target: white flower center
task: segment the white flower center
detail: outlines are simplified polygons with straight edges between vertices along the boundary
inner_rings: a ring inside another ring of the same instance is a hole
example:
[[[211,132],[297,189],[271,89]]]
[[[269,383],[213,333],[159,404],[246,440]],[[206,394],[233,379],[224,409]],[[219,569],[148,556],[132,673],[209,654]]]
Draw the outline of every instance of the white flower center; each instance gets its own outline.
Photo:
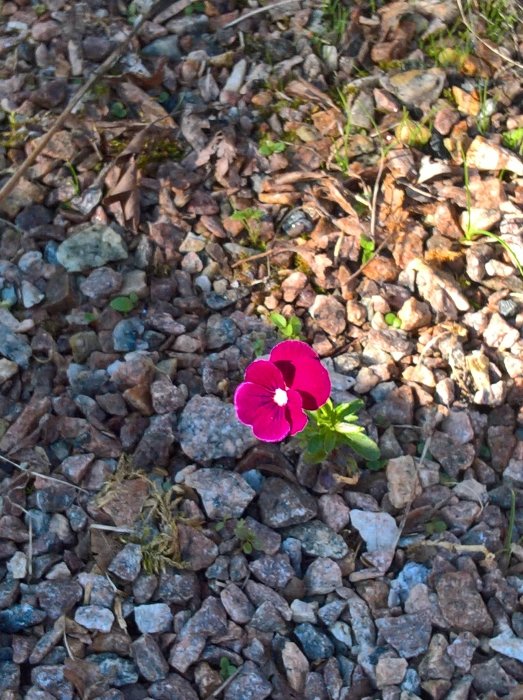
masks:
[[[286,391],[278,387],[275,391],[273,398],[274,402],[279,406],[282,407],[286,405],[288,401],[288,396]]]

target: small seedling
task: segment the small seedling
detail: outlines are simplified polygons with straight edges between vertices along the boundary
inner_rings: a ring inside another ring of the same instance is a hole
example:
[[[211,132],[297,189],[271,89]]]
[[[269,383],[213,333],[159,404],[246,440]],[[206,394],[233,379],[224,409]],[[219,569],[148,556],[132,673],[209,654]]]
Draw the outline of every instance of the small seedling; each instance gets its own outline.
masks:
[[[66,161],[65,164],[70,171],[73,184],[74,192],[74,196],[79,196],[81,192],[80,184],[77,172],[74,166],[70,161]]]
[[[339,43],[342,39],[345,33],[350,15],[349,7],[345,6],[341,0],[325,0],[322,7],[323,18],[327,27],[327,32],[334,43]]]
[[[503,146],[509,148],[519,154],[520,156],[523,155],[523,127],[519,127],[505,132],[502,135],[502,142]]]
[[[93,312],[85,312],[84,315],[85,320],[88,324],[96,322],[98,318],[97,314]]]
[[[257,208],[245,208],[247,209],[233,211],[230,218],[233,220],[242,222],[249,236],[251,243],[255,246],[264,248],[265,244],[260,239],[258,228],[254,224],[253,222],[258,222],[263,218],[264,212]]]
[[[245,554],[251,554],[254,549],[260,549],[255,534],[246,525],[244,519],[239,519],[235,525],[234,534],[240,541],[242,550]]]
[[[109,304],[112,309],[121,313],[128,313],[134,309],[138,301],[138,297],[136,293],[132,292],[127,296],[119,296],[112,299]]]
[[[123,119],[127,117],[128,113],[127,107],[120,101],[116,101],[111,104],[110,109],[110,115],[115,119]]]
[[[435,518],[434,520],[428,521],[425,525],[425,529],[428,535],[440,534],[444,532],[448,529],[447,525],[443,520]]]
[[[367,264],[373,256],[375,251],[375,245],[374,241],[366,236],[362,235],[360,237],[360,248],[362,252],[362,256],[361,261],[362,265]]]
[[[514,4],[509,0],[487,0],[483,2],[478,3],[481,15],[486,24],[485,32],[488,39],[497,44],[503,44],[508,34],[513,31],[518,22],[518,17],[516,13]]]
[[[287,340],[293,339],[296,340],[302,339],[302,331],[303,323],[298,317],[292,316],[287,320],[283,315],[273,311],[270,315],[270,319],[276,327],[283,338]]]
[[[287,147],[285,143],[281,141],[273,141],[267,137],[260,142],[259,151],[260,154],[267,157],[272,155],[276,153],[282,153]]]
[[[386,314],[384,318],[387,325],[393,328],[399,329],[402,325],[402,323],[398,316],[394,313],[390,312]]]
[[[205,9],[205,3],[201,0],[197,0],[184,9],[184,16],[191,16],[198,13],[204,13]]]
[[[364,405],[363,401],[358,399],[335,407],[330,398],[322,407],[315,411],[305,411],[311,420],[302,432],[298,434],[298,440],[305,449],[305,460],[314,463],[322,462],[334,449],[343,445],[347,446],[366,459],[372,462],[380,459],[380,451],[376,443],[366,435],[363,427],[356,424],[359,412]]]
[[[237,667],[231,663],[227,657],[220,657],[220,676],[224,682],[233,675],[237,671]]]
[[[258,358],[265,354],[266,350],[266,344],[264,338],[259,337],[254,339],[252,346],[254,355]]]
[[[485,238],[492,242],[497,242],[506,252],[511,260],[512,260],[520,275],[523,279],[523,265],[515,251],[504,239],[492,232],[482,229],[475,228],[472,223],[472,197],[470,188],[469,171],[468,163],[465,155],[463,152],[464,182],[466,195],[467,223],[465,227],[464,236],[461,242],[465,245],[472,245],[477,238]]]

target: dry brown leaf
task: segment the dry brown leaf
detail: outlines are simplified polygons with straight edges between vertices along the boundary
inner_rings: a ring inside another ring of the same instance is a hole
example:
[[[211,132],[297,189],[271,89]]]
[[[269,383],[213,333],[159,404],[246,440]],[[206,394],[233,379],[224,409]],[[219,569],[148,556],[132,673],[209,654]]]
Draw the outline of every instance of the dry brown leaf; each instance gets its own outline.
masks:
[[[131,104],[143,117],[146,122],[159,122],[164,126],[175,126],[174,120],[158,102],[150,96],[142,89],[130,82],[127,82],[116,85],[116,91],[123,102]]]
[[[106,185],[112,180],[114,183],[110,188],[108,193],[103,201],[104,205],[108,206],[120,225],[128,228],[137,234],[140,221],[140,200],[139,185],[141,176],[136,166],[135,157],[133,156],[123,163],[114,167],[110,172],[106,180]]]
[[[120,540],[120,536],[97,528],[90,529],[90,544],[91,552],[99,568],[102,572],[106,571],[111,561],[122,548]]]
[[[96,664],[83,659],[76,658],[74,659],[66,658],[64,662],[63,675],[75,688],[82,700],[90,700],[100,696],[104,691],[108,689],[108,679],[103,676]]]
[[[396,187],[395,180],[389,173],[384,178],[382,186],[383,201],[379,209],[379,223],[389,232],[395,232],[403,226],[409,217],[408,213],[403,207],[405,196],[405,192],[401,189]]]
[[[336,109],[340,111],[333,101],[328,95],[317,88],[311,83],[304,80],[293,80],[287,84],[285,91],[285,95],[321,104],[326,107]]]
[[[163,82],[164,78],[164,68],[167,62],[167,57],[160,57],[154,71],[150,76],[146,76],[135,73],[126,73],[123,77],[128,79],[141,88],[148,89],[155,87],[159,87]]]

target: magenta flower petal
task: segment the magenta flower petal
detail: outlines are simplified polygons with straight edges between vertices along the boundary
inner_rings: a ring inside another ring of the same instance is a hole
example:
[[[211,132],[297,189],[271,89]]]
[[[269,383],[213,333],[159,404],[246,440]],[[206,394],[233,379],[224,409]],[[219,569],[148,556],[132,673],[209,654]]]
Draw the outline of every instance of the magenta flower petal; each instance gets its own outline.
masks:
[[[267,388],[251,382],[243,382],[237,389],[234,396],[234,402],[238,419],[243,423],[252,427],[254,433],[257,438],[264,441],[273,442],[282,440],[288,435],[291,428],[291,424],[288,417],[287,406],[278,406],[274,400],[274,391]]]
[[[287,394],[288,396],[288,402],[286,407],[287,411],[287,417],[290,424],[290,435],[294,435],[304,429],[308,421],[307,417],[303,410],[302,399],[299,393],[293,390],[288,390]]]
[[[284,378],[281,372],[271,361],[263,360],[256,360],[247,367],[245,375],[245,381],[254,383],[273,391],[273,392],[278,388],[285,389],[285,383]]]
[[[298,392],[301,396],[304,410],[315,410],[324,404],[330,396],[331,388],[331,383],[328,371],[321,363],[319,357],[311,347],[301,341],[290,340],[277,344],[270,354],[270,362],[275,364],[282,374],[287,386]]]
[[[259,406],[256,417],[252,425],[252,429],[255,436],[259,439],[268,442],[278,442],[284,439],[289,433],[291,427],[288,418],[286,408],[277,406],[273,401],[273,407],[266,404]]]

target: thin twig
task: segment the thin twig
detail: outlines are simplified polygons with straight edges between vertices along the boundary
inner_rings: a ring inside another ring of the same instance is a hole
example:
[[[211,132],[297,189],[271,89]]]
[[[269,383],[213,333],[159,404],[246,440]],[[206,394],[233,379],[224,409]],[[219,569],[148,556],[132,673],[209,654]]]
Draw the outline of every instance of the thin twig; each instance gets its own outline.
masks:
[[[67,486],[89,495],[90,493],[89,491],[74,484],[72,484],[64,480],[37,472],[30,469],[22,466],[11,460],[3,455],[0,454],[0,459],[3,460],[21,471],[31,475],[37,477]]]
[[[223,27],[224,29],[229,28],[236,25],[240,23],[244,20],[259,14],[291,3],[297,0],[279,0],[279,1],[269,5],[262,7],[256,9],[241,16],[230,22]]]
[[[376,179],[374,184],[371,205],[370,228],[369,236],[373,241],[375,237],[377,216],[377,199],[379,194],[379,190],[384,167],[384,158],[381,158]],[[359,276],[362,271],[371,263],[374,258],[378,255],[388,242],[394,232],[393,231],[388,234],[373,252],[370,258],[353,273],[350,275],[344,283],[346,285]]]
[[[218,697],[218,696],[242,670],[243,666],[240,666],[236,671],[227,678],[212,694],[208,696],[208,700]]]
[[[486,47],[493,53],[507,62],[518,68],[523,70],[523,64],[522,64],[503,53],[490,43],[479,36],[465,14],[461,0],[456,0],[456,1],[461,17],[463,23],[467,29],[473,36],[478,41]]]
[[[140,16],[129,35],[120,43],[108,57],[94,72],[84,85],[76,92],[50,129],[41,139],[38,144],[17,169],[0,190],[0,203],[11,194],[17,184],[47,145],[51,139],[60,129],[67,118],[81,103],[98,79],[106,73],[120,57],[129,46],[130,41],[136,36],[144,23],[150,16],[156,12],[159,6],[163,5],[163,0],[160,0],[144,14]],[[180,12],[193,2],[193,0],[178,0],[171,8],[173,14]]]
[[[12,222],[2,217],[0,217],[0,223],[2,223],[12,228],[22,235],[25,235],[25,231],[18,226]]]

